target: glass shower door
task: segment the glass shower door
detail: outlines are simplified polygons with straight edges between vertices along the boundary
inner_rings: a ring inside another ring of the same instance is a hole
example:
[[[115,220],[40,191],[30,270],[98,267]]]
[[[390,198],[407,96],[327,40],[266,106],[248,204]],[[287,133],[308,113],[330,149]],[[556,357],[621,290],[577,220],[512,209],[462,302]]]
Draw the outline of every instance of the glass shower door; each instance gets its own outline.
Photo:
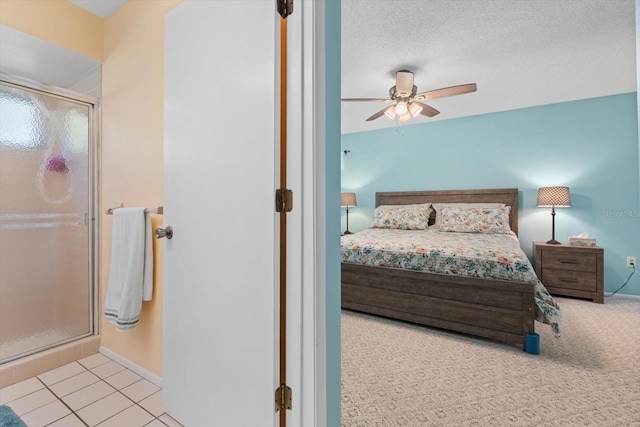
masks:
[[[89,335],[93,333],[93,253],[94,239],[93,202],[94,104],[55,94],[0,81],[0,364]]]

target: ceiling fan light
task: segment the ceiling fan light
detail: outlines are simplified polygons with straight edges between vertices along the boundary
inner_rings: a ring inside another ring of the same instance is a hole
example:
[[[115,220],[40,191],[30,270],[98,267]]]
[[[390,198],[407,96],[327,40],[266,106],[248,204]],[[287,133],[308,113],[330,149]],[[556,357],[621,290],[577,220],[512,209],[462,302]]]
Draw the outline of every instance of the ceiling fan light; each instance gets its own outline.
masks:
[[[392,107],[387,109],[384,114],[388,117],[393,120],[396,118],[396,113],[395,108],[393,105]]]
[[[397,103],[395,107],[395,112],[396,114],[401,116],[407,113],[408,111],[407,104],[405,101],[401,101]]]
[[[412,115],[408,112],[402,115],[398,116],[399,120],[400,121],[404,122],[412,119]]]
[[[408,108],[410,113],[412,117],[416,117],[419,113],[420,114],[423,108],[423,107],[415,103],[410,103]]]

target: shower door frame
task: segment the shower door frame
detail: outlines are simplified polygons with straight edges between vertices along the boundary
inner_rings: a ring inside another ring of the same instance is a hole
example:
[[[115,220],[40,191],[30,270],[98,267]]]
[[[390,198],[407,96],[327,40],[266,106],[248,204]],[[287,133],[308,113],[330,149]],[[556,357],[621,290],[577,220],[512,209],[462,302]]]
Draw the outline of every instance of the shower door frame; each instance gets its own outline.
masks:
[[[88,124],[89,128],[88,155],[88,178],[89,186],[87,227],[88,225],[88,254],[89,264],[88,269],[89,303],[89,332],[70,338],[14,356],[0,362],[0,366],[70,343],[92,336],[99,335],[101,326],[99,313],[100,295],[100,243],[99,238],[101,231],[99,190],[100,186],[100,131],[101,127],[100,112],[100,99],[95,97],[39,82],[0,72],[0,83],[20,89],[87,105],[89,110]]]

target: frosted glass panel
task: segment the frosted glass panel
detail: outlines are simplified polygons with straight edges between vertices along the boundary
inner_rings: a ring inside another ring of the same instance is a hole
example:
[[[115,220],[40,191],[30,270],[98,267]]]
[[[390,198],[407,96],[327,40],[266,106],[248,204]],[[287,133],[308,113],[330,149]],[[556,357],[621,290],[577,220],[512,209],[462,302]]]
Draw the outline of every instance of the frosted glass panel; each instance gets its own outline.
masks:
[[[89,152],[92,105],[0,83],[0,363],[91,333],[91,272],[90,169]]]

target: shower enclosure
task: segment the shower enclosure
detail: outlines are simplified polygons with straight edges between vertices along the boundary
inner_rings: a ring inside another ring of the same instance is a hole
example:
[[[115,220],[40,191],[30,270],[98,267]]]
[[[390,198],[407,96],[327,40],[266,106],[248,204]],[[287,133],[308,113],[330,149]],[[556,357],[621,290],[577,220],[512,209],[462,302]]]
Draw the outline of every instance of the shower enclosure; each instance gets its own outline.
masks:
[[[31,84],[0,76],[0,366],[4,363],[94,334],[96,278],[94,262],[96,258],[95,179],[96,150],[95,99],[66,91]]]

